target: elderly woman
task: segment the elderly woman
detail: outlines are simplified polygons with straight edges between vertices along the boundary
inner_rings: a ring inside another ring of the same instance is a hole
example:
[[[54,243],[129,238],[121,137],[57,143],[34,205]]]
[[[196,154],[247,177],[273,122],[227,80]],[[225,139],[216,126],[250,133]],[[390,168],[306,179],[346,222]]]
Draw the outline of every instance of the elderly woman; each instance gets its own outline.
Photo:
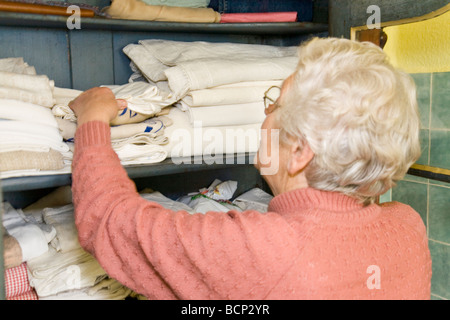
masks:
[[[284,81],[279,98],[266,106],[266,119],[261,127],[270,133],[262,141],[256,166],[264,176],[274,194],[267,213],[253,211],[197,214],[171,211],[140,197],[111,146],[109,124],[121,107],[109,89],[95,88],[85,92],[70,105],[79,119],[73,167],[73,197],[81,245],[95,256],[110,276],[151,299],[430,299],[431,263],[425,228],[420,216],[410,207],[400,203],[376,204],[373,199],[395,185],[419,155],[419,124],[414,84],[410,77],[391,66],[382,50],[370,44],[341,39],[312,39],[299,47],[299,65],[292,75]],[[279,136],[279,144],[271,143],[273,135]]]

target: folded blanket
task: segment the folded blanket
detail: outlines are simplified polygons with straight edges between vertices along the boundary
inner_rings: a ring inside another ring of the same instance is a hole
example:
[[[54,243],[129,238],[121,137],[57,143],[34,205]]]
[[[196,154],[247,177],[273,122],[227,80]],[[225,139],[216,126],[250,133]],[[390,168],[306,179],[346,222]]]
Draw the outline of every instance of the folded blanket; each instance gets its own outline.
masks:
[[[210,8],[189,8],[166,6],[148,5],[141,1],[135,0],[113,0],[110,7],[105,10],[112,18],[123,19],[154,21],[180,22],[193,23],[216,23],[220,21],[220,14],[212,9]]]
[[[54,81],[48,79],[48,77],[44,75],[37,75],[21,74],[10,72],[6,72],[0,71],[0,98],[7,99],[14,99],[32,103],[47,107],[52,107],[55,102],[53,96]]]
[[[167,69],[165,73],[168,79],[168,84],[174,95],[179,99],[183,98],[189,91],[214,87],[222,85],[247,81],[278,80],[283,80],[289,76],[295,69],[298,59],[295,57],[284,57],[280,58],[258,59],[239,60],[241,61],[220,59],[202,60],[196,60],[180,63],[177,66]]]
[[[0,99],[0,119],[17,120],[27,121],[31,122],[50,126],[57,127],[56,121],[50,109],[36,104],[19,100],[7,99]]]
[[[223,160],[222,154],[247,153],[253,153],[258,150],[260,137],[261,123],[235,126],[197,127],[191,125],[189,117],[187,113],[177,108],[171,108],[168,117],[173,120],[173,125],[165,130],[165,134],[169,140],[169,144],[162,146],[175,163],[181,163],[186,161],[190,161],[190,157],[186,160],[186,157],[197,156],[202,156],[206,162],[211,161],[212,163]]]
[[[270,81],[253,81],[236,83],[204,89],[189,91],[186,96],[182,99],[184,103],[190,107],[227,105],[236,104],[242,104],[252,102],[259,102],[263,101],[264,93],[272,86],[281,86],[282,82],[281,80],[274,80]]]

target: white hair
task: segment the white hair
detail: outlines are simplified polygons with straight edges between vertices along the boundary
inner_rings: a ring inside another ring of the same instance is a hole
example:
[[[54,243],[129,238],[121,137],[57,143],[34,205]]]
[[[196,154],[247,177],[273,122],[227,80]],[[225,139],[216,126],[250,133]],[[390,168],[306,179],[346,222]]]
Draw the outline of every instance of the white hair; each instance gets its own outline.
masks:
[[[302,143],[307,142],[315,155],[305,171],[309,186],[317,189],[343,192],[370,204],[377,195],[383,194],[405,175],[408,169],[420,156],[420,146],[419,141],[420,123],[414,82],[409,75],[392,67],[382,49],[370,43],[333,38],[315,38],[298,47],[300,60],[279,103],[281,107],[277,115],[281,130],[281,139],[285,143],[294,137]]]

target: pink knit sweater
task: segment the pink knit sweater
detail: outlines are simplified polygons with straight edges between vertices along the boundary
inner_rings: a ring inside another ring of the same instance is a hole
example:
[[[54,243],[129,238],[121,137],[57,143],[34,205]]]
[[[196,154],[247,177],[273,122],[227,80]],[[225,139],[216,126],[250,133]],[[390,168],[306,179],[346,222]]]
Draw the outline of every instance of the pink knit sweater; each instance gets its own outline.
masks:
[[[109,126],[100,122],[88,122],[77,130],[73,170],[73,196],[76,212],[76,220],[81,245],[95,256],[110,276],[151,299],[430,299],[431,263],[425,228],[420,216],[410,207],[399,203],[363,206],[352,198],[338,193],[320,191],[308,188],[300,189],[277,196],[271,201],[268,213],[262,214],[254,211],[198,214],[191,215],[186,212],[173,212],[140,197],[111,147]]]

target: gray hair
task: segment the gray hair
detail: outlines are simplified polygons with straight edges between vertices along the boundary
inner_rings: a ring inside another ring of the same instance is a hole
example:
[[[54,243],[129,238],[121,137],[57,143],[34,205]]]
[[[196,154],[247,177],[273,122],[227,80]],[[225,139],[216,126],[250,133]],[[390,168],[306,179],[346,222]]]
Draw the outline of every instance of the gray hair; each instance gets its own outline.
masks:
[[[315,155],[305,171],[309,186],[317,189],[341,192],[357,198],[366,203],[372,202],[376,196],[384,193],[406,174],[407,170],[420,157],[420,145],[419,141],[420,123],[417,105],[415,83],[409,75],[393,67],[385,54],[379,47],[367,42],[362,43],[345,39],[329,38],[315,38],[298,47],[300,60],[279,103],[281,107],[276,116],[281,128],[280,139],[284,144],[294,138],[303,143],[307,142]]]

